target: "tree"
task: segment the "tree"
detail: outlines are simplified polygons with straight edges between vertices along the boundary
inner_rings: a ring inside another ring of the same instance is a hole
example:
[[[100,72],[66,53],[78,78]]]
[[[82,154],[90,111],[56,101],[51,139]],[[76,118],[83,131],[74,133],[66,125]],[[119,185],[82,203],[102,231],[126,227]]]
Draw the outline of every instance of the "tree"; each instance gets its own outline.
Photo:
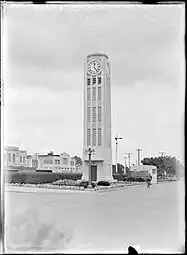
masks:
[[[112,165],[112,170],[113,174],[117,173],[120,174],[124,174],[124,166],[122,164],[118,163],[117,166],[118,164],[117,171],[116,173],[116,165]]]
[[[81,158],[76,155],[72,158],[74,158],[76,163],[75,162],[76,166],[78,166],[82,165],[82,163],[83,163]]]
[[[51,156],[55,154],[53,153],[55,152],[51,151],[47,154]]]
[[[115,174],[116,172],[116,166],[114,165],[112,165],[112,173]]]
[[[169,175],[174,175],[178,177],[182,175],[183,175],[183,168],[184,168],[180,161],[175,158],[175,157],[168,156],[160,157],[162,156],[158,157],[152,158],[154,157],[149,158],[145,158],[140,162],[144,165],[152,165],[157,166],[157,173],[158,175],[162,175],[166,172]]]
[[[122,164],[118,163],[117,166],[118,164],[117,170],[119,174],[124,174],[124,166]]]
[[[129,171],[130,171],[129,167],[126,166],[126,172],[127,176]]]

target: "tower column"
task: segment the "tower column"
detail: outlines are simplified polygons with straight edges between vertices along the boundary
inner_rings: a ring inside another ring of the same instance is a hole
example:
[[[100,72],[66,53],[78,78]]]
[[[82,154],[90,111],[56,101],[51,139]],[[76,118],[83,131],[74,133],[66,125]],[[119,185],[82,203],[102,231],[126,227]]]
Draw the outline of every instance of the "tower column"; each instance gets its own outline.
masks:
[[[89,162],[88,155],[84,152],[90,148],[94,150],[91,159],[91,173],[90,173],[92,181],[106,180],[110,181],[113,180],[112,171],[112,159],[111,136],[111,108],[110,69],[110,65],[106,54],[97,53],[88,55],[85,60],[84,73],[84,127],[83,132],[84,136],[83,157],[83,175],[82,179],[88,180],[89,176]]]

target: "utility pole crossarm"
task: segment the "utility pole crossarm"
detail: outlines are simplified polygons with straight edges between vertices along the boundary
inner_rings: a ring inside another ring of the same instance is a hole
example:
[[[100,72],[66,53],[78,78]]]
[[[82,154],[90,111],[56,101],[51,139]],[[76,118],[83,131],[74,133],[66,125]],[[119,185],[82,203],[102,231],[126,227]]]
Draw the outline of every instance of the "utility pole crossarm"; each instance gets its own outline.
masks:
[[[162,151],[158,153],[162,154],[161,155],[162,158],[165,153],[166,155],[166,152]]]

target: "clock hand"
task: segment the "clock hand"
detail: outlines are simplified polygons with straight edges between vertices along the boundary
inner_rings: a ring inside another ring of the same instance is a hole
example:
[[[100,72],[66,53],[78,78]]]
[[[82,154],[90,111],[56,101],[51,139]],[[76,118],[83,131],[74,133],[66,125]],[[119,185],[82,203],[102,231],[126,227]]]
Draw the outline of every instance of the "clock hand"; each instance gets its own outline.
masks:
[[[94,64],[94,68],[97,73],[97,70],[95,66],[95,62]]]
[[[95,69],[95,63],[93,63],[92,68],[94,71]]]

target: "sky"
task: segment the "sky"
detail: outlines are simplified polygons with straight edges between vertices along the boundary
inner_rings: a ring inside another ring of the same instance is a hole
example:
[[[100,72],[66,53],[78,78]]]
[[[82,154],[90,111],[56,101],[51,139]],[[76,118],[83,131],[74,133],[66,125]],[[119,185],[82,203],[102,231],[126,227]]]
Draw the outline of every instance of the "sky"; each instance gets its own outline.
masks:
[[[83,102],[84,80],[84,60],[88,54],[98,52],[107,53],[111,66],[112,130],[112,147],[113,163],[115,163],[115,139],[116,133],[123,138],[119,143],[119,149],[118,162],[124,164],[125,153],[131,152],[131,163],[136,164],[137,156],[137,148],[142,149],[141,158],[160,155],[159,152],[164,151],[167,155],[174,156],[184,162],[184,111],[185,89],[184,20],[184,5],[133,5],[79,4],[35,6],[31,4],[19,5],[6,3],[4,10],[4,32],[3,36],[4,78],[4,144],[11,146],[20,145],[20,149],[25,149],[30,153],[46,153],[52,150],[56,153],[66,152],[72,156],[77,155],[82,157],[83,147]]]

